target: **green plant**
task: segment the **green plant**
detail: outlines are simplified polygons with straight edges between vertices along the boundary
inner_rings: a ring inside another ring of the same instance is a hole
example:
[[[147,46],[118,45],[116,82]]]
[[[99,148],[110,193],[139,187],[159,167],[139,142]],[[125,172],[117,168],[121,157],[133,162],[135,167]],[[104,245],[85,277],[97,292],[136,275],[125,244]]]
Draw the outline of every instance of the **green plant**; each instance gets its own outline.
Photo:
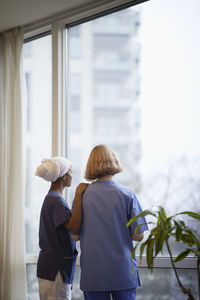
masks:
[[[178,216],[182,215],[186,215],[199,221],[200,221],[200,214],[191,211],[187,211],[181,212],[175,215],[168,217],[165,210],[162,206],[159,206],[158,211],[145,210],[138,215],[133,218],[128,222],[127,227],[136,220],[141,217],[144,217],[150,215],[157,219],[156,223],[149,222],[154,225],[152,229],[149,232],[148,238],[143,242],[137,243],[132,251],[132,257],[134,257],[138,246],[140,249],[140,262],[141,264],[142,255],[146,247],[146,259],[148,268],[153,271],[154,260],[158,255],[158,254],[163,252],[163,247],[166,246],[171,260],[172,267],[174,271],[178,284],[183,293],[187,295],[189,300],[194,300],[191,289],[185,288],[180,280],[176,267],[175,263],[182,260],[190,254],[197,258],[197,276],[198,280],[199,300],[200,298],[200,237],[198,233],[194,230],[186,225],[184,221],[178,219]],[[172,255],[172,252],[170,247],[169,238],[173,238],[177,242],[181,242],[185,244],[186,248],[174,259]],[[141,225],[141,223],[135,230],[136,234],[141,226]]]

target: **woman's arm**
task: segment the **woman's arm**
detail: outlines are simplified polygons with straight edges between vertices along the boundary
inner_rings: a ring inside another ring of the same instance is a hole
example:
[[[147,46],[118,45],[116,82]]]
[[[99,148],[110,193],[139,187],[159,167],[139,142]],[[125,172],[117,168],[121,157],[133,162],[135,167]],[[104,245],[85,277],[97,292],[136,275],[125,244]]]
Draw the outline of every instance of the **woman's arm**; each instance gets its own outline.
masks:
[[[73,202],[73,207],[72,214],[68,222],[64,223],[63,226],[72,233],[75,234],[79,234],[81,228],[82,220],[82,195],[86,188],[87,188],[88,184],[84,183],[80,183],[77,187],[76,189],[74,203]]]
[[[141,241],[143,239],[144,235],[143,231],[142,233],[134,234],[132,236],[132,240],[137,241]]]

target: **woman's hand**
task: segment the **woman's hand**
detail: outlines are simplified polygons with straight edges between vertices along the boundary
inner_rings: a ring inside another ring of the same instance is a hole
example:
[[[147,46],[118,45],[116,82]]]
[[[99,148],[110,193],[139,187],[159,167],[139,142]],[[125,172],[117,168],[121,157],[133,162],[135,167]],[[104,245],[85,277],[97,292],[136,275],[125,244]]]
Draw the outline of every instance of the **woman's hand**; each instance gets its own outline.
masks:
[[[64,223],[64,227],[72,233],[76,235],[78,235],[80,232],[82,221],[82,195],[85,190],[88,186],[90,184],[85,183],[81,183],[76,187],[75,198],[73,204],[72,214],[68,222]]]
[[[85,191],[89,184],[87,183],[80,183],[76,188],[76,192],[77,194],[81,194],[81,196],[84,191]]]

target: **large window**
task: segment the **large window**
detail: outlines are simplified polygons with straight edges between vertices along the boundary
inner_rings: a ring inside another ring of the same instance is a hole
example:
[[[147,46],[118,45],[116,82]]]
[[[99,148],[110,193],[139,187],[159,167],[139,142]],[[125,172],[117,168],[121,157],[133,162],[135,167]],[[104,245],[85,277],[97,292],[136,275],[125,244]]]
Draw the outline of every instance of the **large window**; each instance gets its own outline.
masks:
[[[185,210],[194,210],[199,212],[200,156],[199,130],[200,126],[199,112],[200,42],[197,37],[200,33],[200,21],[198,13],[200,6],[199,0],[194,0],[192,4],[185,0],[165,1],[154,0],[77,25],[67,26],[64,30],[66,41],[66,66],[66,81],[62,85],[67,87],[65,92],[66,98],[61,100],[66,104],[65,123],[62,128],[66,142],[66,155],[73,163],[73,185],[66,197],[71,205],[76,185],[84,179],[84,171],[89,153],[95,144],[105,143],[112,147],[118,155],[124,167],[124,172],[116,176],[117,181],[134,189],[143,208],[151,208],[162,204],[170,215]],[[26,209],[26,255],[38,255],[38,236],[39,214],[44,196],[49,186],[34,176],[35,169],[41,158],[51,156],[54,143],[52,136],[54,128],[52,121],[56,101],[51,99],[52,60],[54,65],[55,55],[51,49],[51,34],[24,44],[24,69],[27,91],[27,140]],[[164,286],[160,286],[160,290],[151,289],[149,299],[181,299],[182,295],[172,279],[171,269],[158,269],[151,275],[141,270],[142,287],[138,293],[138,299],[144,299],[151,281],[166,275],[168,282],[167,292]],[[34,264],[27,264],[27,272],[29,299],[38,299],[37,284],[35,272],[36,261],[30,261]],[[77,267],[73,293],[73,299],[83,299],[79,287],[79,267]],[[193,284],[196,280],[196,271],[191,268],[186,271],[180,270],[181,276]],[[197,229],[196,222],[187,219],[188,223]],[[175,255],[179,249],[175,244],[172,252]]]

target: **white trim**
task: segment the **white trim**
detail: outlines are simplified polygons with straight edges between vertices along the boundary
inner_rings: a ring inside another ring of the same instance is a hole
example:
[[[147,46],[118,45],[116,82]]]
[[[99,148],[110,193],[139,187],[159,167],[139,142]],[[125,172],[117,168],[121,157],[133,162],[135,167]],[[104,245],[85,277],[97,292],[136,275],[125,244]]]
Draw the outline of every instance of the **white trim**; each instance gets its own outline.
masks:
[[[65,122],[65,154],[68,158],[69,139],[69,123],[67,119],[68,119],[69,113],[69,103],[68,98],[69,92],[68,94],[69,84],[69,79],[68,81],[69,71],[68,73],[69,64],[67,60],[68,56],[69,47],[68,42],[68,30],[65,30],[65,45],[66,49],[65,54],[66,54],[65,59],[65,66],[64,64],[65,72]],[[66,199],[68,199],[69,193],[69,189],[66,189]]]
[[[192,257],[188,257],[183,260],[175,264],[176,268],[181,269],[196,269],[196,259]],[[156,258],[154,262],[154,268],[172,268],[171,262],[169,257],[158,257],[160,258]],[[37,262],[38,256],[32,255],[34,256],[29,255],[27,256],[26,257],[26,264],[36,264]],[[141,267],[143,268],[147,268],[146,260],[147,259],[143,258],[141,263]],[[78,256],[76,263],[76,265],[80,266],[80,256]],[[136,258],[139,266],[139,258],[137,255]]]
[[[29,30],[24,29],[24,39],[25,39],[35,36],[44,32],[50,31],[51,29],[51,25],[50,23],[46,25],[45,26],[39,23],[37,25],[36,24],[32,30],[31,29]]]
[[[81,19],[90,17],[96,14],[102,13],[108,10],[113,9],[122,5],[126,5],[130,4],[134,5],[133,0],[109,0],[111,1],[103,0],[95,0],[97,1],[92,0],[85,3],[81,5],[79,5],[71,9],[66,10],[60,13],[44,18],[39,21],[34,22],[27,24],[24,26],[24,30],[25,34],[29,32],[34,32],[32,31],[38,30],[38,28],[46,27],[53,23],[55,21],[64,21],[65,24],[69,24],[73,22],[81,20]],[[149,0],[143,0],[144,2]],[[138,2],[135,0],[136,4]]]
[[[188,257],[183,260],[175,264],[176,268],[185,269],[196,269],[196,259],[192,257]],[[172,268],[172,266],[171,261],[169,257],[159,257],[154,260],[154,268]],[[146,259],[144,258],[142,258],[141,265],[143,268],[147,267]],[[138,257],[140,256],[136,256],[136,258],[139,266],[139,264],[140,258]],[[172,258],[175,259],[175,257]]]

